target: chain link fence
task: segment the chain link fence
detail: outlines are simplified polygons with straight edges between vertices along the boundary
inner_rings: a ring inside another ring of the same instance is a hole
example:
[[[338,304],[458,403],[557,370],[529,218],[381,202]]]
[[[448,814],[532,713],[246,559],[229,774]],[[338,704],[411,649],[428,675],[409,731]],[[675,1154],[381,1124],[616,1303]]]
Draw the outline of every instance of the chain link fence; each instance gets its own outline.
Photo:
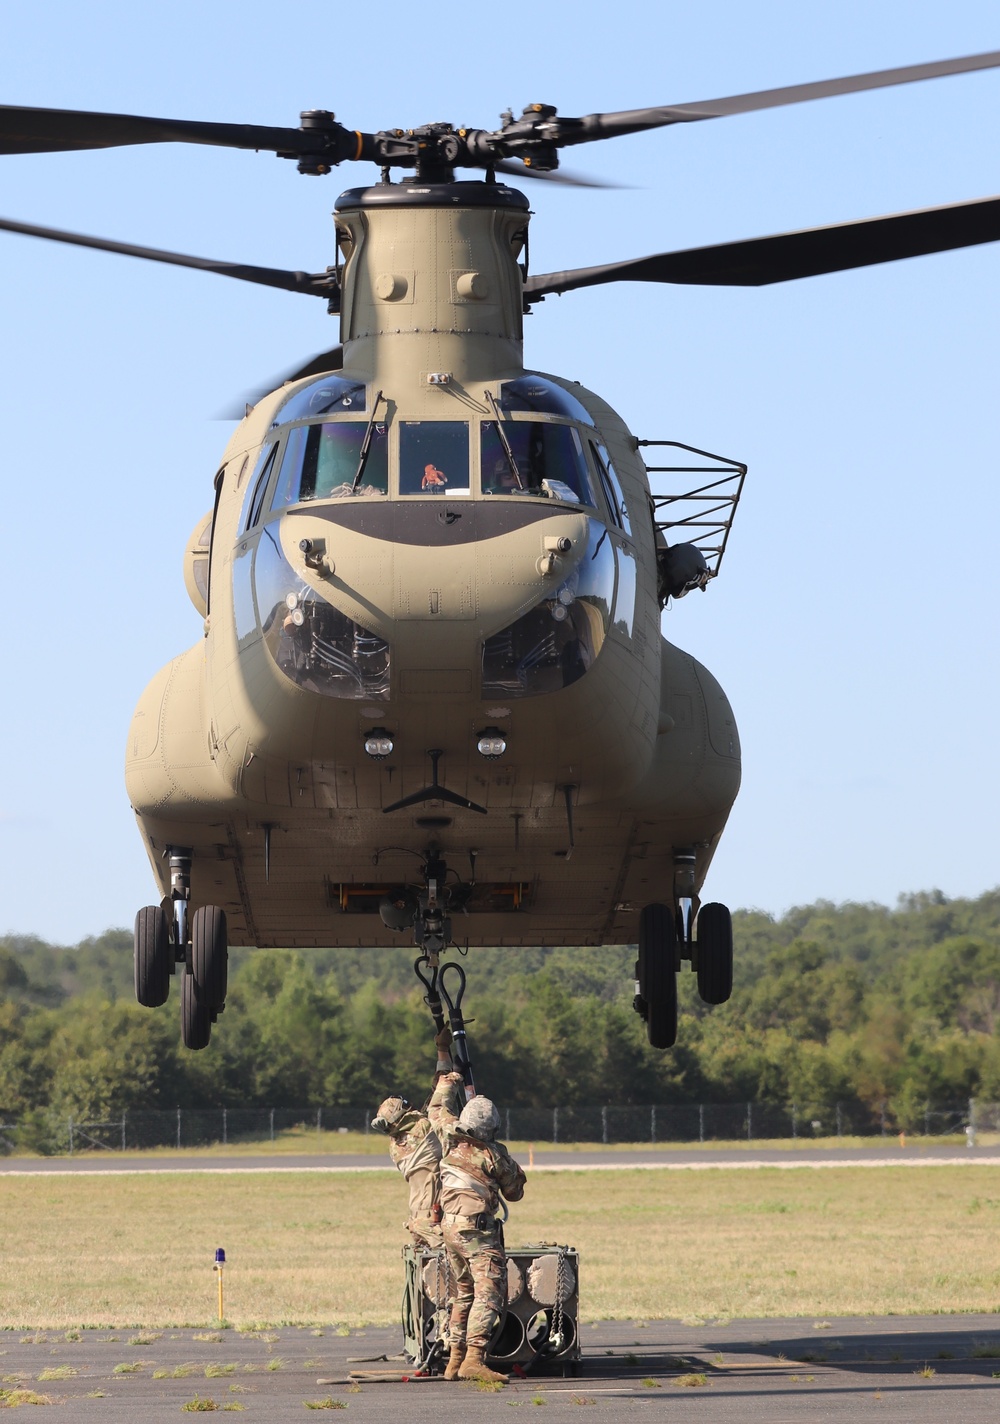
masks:
[[[974,1143],[976,1132],[1000,1132],[1000,1104],[971,1099],[961,1104],[912,1106],[898,1118],[884,1102],[873,1109],[856,1103],[793,1104],[785,1106],[759,1102],[650,1105],[564,1106],[545,1108],[510,1108],[503,1112],[503,1135],[507,1140],[551,1144],[659,1144],[756,1140],[894,1136],[902,1130],[927,1137],[963,1134]],[[371,1106],[322,1108],[177,1108],[173,1110],[129,1111],[99,1123],[37,1112],[21,1122],[0,1123],[0,1155],[23,1150],[55,1154],[118,1152],[152,1148],[183,1149],[272,1142],[291,1133],[303,1137],[370,1133]]]

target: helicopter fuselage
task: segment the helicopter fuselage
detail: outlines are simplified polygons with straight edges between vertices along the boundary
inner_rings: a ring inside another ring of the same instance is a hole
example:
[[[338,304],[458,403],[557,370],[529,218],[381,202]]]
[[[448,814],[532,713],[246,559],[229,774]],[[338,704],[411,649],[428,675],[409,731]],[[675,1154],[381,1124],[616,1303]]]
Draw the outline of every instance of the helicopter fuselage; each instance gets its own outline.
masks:
[[[655,536],[646,472],[633,436],[609,405],[579,385],[522,366],[523,273],[517,261],[526,242],[527,200],[500,184],[381,185],[340,198],[343,370],[290,383],[259,402],[233,433],[216,480],[215,510],[198,525],[187,553],[188,591],[204,616],[204,638],[158,673],[140,700],[128,738],[127,785],[163,896],[170,895],[169,849],[190,850],[192,901],[225,908],[233,945],[358,945],[400,942],[376,911],[386,893],[415,879],[415,857],[434,847],[466,881],[453,937],[474,944],[634,943],[643,904],[696,898],[739,786],[739,745],[732,709],[712,675],[661,637]]]

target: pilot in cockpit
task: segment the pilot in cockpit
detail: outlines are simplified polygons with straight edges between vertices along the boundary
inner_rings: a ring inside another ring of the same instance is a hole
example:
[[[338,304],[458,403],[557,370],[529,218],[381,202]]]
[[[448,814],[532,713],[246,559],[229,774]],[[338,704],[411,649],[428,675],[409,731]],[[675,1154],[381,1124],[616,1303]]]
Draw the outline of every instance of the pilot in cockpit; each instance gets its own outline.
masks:
[[[492,472],[484,478],[484,493],[497,493],[504,494],[513,493],[519,486],[510,463],[505,456],[494,461]]]

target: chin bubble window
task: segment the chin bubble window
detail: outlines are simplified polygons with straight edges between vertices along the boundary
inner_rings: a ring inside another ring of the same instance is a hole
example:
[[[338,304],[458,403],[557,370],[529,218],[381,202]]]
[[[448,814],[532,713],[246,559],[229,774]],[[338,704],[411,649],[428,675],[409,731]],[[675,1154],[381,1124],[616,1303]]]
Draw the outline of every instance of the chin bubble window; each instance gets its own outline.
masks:
[[[482,669],[482,695],[487,698],[530,696],[557,691],[574,683],[588,671],[601,650],[609,629],[615,588],[615,553],[606,527],[591,519],[586,553],[567,579],[522,617],[484,642]]]
[[[280,672],[300,687],[332,698],[387,700],[390,688],[390,649],[386,641],[349,618],[314,591],[285,559],[275,535],[278,523],[270,523],[263,531],[254,561],[254,581],[263,640]]]
[[[279,477],[271,505],[272,511],[296,503],[317,500],[386,495],[388,486],[387,426],[375,423],[366,452],[365,444],[368,422],[341,421],[293,427],[289,433]]]
[[[481,428],[481,456],[482,488],[484,494],[529,495],[552,498],[566,502],[596,507],[582,441],[578,430],[571,426],[539,421],[504,421],[501,426],[492,421],[483,421]]]
[[[428,496],[468,496],[470,492],[469,430],[467,422],[424,421],[420,422],[404,421],[399,426],[399,492],[401,496],[419,495]]]

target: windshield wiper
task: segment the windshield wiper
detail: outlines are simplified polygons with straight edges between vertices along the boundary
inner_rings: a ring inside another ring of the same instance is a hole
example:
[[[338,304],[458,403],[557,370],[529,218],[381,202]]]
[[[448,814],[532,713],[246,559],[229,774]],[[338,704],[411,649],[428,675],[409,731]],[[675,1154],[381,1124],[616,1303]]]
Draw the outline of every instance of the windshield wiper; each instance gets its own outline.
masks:
[[[363,476],[371,446],[379,406],[383,399],[383,392],[379,390],[374,400],[373,411],[366,430],[361,449],[358,467],[351,488],[351,494],[356,494]]]
[[[503,418],[496,399],[488,389],[485,393],[486,398],[493,410],[496,420],[497,431],[519,490],[524,490],[525,486],[521,477],[514,454],[503,428]]]

